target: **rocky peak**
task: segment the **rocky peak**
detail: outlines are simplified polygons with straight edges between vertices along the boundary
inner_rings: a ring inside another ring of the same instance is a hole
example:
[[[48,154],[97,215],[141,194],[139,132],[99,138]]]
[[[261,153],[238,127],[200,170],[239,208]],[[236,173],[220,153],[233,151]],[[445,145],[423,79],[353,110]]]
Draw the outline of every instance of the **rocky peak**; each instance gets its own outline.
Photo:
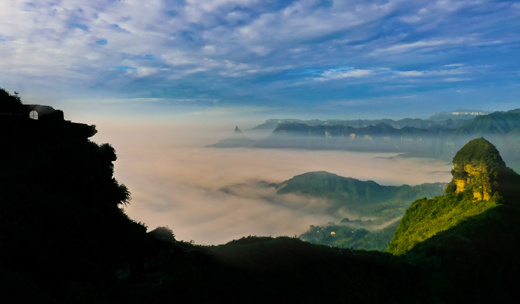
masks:
[[[238,128],[240,127],[236,126],[234,132],[235,135],[241,135],[242,133],[242,131]]]
[[[472,191],[474,200],[489,200],[497,190],[498,186],[498,175],[506,169],[506,165],[495,146],[483,138],[478,138],[469,142],[462,148],[458,151],[453,160],[454,168],[452,171],[453,178],[448,189],[454,190],[456,194],[467,190]]]

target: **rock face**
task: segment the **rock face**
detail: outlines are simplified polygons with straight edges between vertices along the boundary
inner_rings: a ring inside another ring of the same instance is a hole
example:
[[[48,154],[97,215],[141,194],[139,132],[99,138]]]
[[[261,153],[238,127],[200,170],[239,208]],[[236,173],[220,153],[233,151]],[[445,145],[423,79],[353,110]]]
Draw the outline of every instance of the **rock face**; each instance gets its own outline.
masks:
[[[453,178],[448,188],[456,193],[460,193],[468,190],[473,192],[473,198],[475,201],[480,200],[490,200],[497,190],[498,182],[497,182],[499,173],[506,170],[506,166],[495,146],[483,138],[477,138],[467,143],[463,148],[458,151],[453,160],[454,168],[452,171]]]

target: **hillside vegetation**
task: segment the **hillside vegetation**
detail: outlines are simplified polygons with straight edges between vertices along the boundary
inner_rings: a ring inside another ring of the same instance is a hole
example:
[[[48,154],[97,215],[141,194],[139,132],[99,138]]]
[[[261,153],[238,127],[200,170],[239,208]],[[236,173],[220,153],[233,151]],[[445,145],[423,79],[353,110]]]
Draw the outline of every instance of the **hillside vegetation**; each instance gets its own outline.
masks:
[[[405,185],[397,186],[388,186],[380,185],[373,181],[363,181],[353,178],[343,177],[327,172],[322,171],[320,172],[310,172],[298,175],[284,182],[277,185],[278,189],[278,194],[292,194],[305,195],[327,200],[331,209],[337,212],[342,209],[361,216],[381,217],[381,221],[386,221],[393,218],[402,216],[407,207],[416,199],[424,197],[432,197],[444,193],[445,184],[439,183],[433,183],[414,186]]]
[[[509,201],[518,199],[520,177],[507,167],[496,148],[484,138],[478,138],[467,143],[453,158],[454,169],[452,170],[453,178],[447,188],[445,196],[441,196],[430,199],[422,199],[414,202],[406,212],[387,250],[394,254],[403,254],[409,251],[416,245],[442,231],[447,230],[460,224],[471,218],[503,204],[505,198]]]

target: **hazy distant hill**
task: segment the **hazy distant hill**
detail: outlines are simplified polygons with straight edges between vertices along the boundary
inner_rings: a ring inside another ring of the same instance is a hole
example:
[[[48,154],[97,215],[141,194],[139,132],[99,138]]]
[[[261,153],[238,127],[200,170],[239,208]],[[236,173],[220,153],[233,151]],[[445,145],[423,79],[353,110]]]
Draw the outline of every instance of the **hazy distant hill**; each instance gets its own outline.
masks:
[[[354,127],[347,125],[338,124],[332,125],[322,125],[314,126],[306,124],[302,122],[296,123],[282,123],[273,131],[273,135],[280,135],[285,134],[305,136],[326,137],[331,137],[338,136],[347,137],[370,136],[373,140],[375,137],[396,136],[428,136],[432,135],[439,136],[468,135],[496,134],[505,135],[514,130],[520,127],[520,109],[504,112],[496,112],[486,115],[480,115],[475,118],[467,120],[461,120],[456,124],[452,121],[446,121],[446,125],[442,126],[438,124],[410,124],[412,123],[403,124],[397,127],[386,120],[361,127]],[[414,120],[405,120],[408,121],[416,121]]]
[[[464,110],[455,110],[457,111],[437,113],[427,120],[416,118],[406,118],[398,120],[386,119],[375,119],[371,120],[367,119],[343,120],[337,119],[321,120],[315,119],[311,120],[291,119],[268,119],[263,123],[253,128],[253,130],[274,130],[279,126],[283,124],[291,124],[295,123],[300,124],[305,124],[309,126],[348,126],[356,128],[362,128],[377,125],[383,123],[398,129],[406,127],[411,127],[425,129],[450,129],[460,127],[469,119],[471,119],[487,113],[482,111]]]
[[[437,113],[431,116],[428,120],[439,121],[450,120],[448,119],[457,120],[467,120],[475,118],[484,115],[490,114],[492,112],[476,110],[460,109],[458,109],[454,111],[444,112]]]
[[[215,144],[209,145],[206,147],[224,148],[228,148],[245,147],[250,146],[254,143],[256,142],[256,141],[245,136],[241,130],[236,126],[232,136],[229,137],[221,140]]]
[[[305,123],[307,122],[307,124],[312,125],[309,120],[307,121],[296,119],[268,119],[263,123],[251,129],[254,130],[273,130],[277,128],[279,124],[286,123]]]
[[[340,150],[366,152],[382,152],[399,153],[403,156],[426,157],[448,160],[470,139],[484,135],[502,151],[502,155],[515,170],[520,171],[520,160],[517,156],[520,151],[520,109],[503,112],[489,113],[482,111],[460,109],[455,111],[438,113],[427,120],[407,118],[400,120],[383,119],[375,120],[309,120],[287,119],[271,119],[253,129],[270,129],[274,130],[270,136],[257,140],[241,140],[231,137],[211,146],[216,147],[232,147],[247,146],[259,148],[335,150]]]
[[[490,114],[477,117],[456,130],[456,133],[462,135],[488,135],[492,134],[497,135],[506,135],[514,131],[518,131],[520,127],[520,109],[503,112],[495,112]]]
[[[289,123],[281,124],[273,131],[272,135],[255,143],[253,147],[311,149],[324,150],[340,150],[370,152],[393,152],[416,157],[430,157],[448,160],[470,139],[484,135],[502,151],[504,157],[513,168],[520,171],[520,160],[517,156],[520,149],[520,141],[518,137],[520,133],[520,109],[503,112],[496,112],[486,115],[479,115],[473,119],[455,121],[446,119],[444,126],[434,125],[424,128],[405,126],[399,128],[383,122],[363,127],[356,127],[341,125],[321,125],[313,126],[302,123]]]

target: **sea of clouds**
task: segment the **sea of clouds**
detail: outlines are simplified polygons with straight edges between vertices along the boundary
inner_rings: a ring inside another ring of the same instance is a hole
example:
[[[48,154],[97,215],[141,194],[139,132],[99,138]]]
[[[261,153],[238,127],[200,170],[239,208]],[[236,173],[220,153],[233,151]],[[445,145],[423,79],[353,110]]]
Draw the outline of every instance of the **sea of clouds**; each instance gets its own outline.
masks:
[[[280,183],[296,175],[312,171],[326,171],[347,177],[352,177],[362,180],[373,180],[383,185],[419,184],[427,182],[446,182],[450,180],[451,164],[425,159],[395,157],[395,154],[373,153],[357,153],[341,151],[324,151],[244,148],[222,149],[204,147],[232,134],[234,126],[222,126],[164,123],[103,123],[98,127],[99,133],[92,140],[99,143],[108,142],[115,147],[118,157],[114,167],[117,180],[129,187],[132,194],[132,201],[124,210],[132,219],[145,223],[150,230],[160,226],[168,226],[173,230],[178,240],[193,241],[199,244],[219,244],[248,235],[287,236],[299,235],[307,230],[309,226],[340,221],[344,216],[355,217],[347,211],[337,214],[330,214],[327,202],[317,198],[292,195],[278,195],[275,188],[269,183]]]

